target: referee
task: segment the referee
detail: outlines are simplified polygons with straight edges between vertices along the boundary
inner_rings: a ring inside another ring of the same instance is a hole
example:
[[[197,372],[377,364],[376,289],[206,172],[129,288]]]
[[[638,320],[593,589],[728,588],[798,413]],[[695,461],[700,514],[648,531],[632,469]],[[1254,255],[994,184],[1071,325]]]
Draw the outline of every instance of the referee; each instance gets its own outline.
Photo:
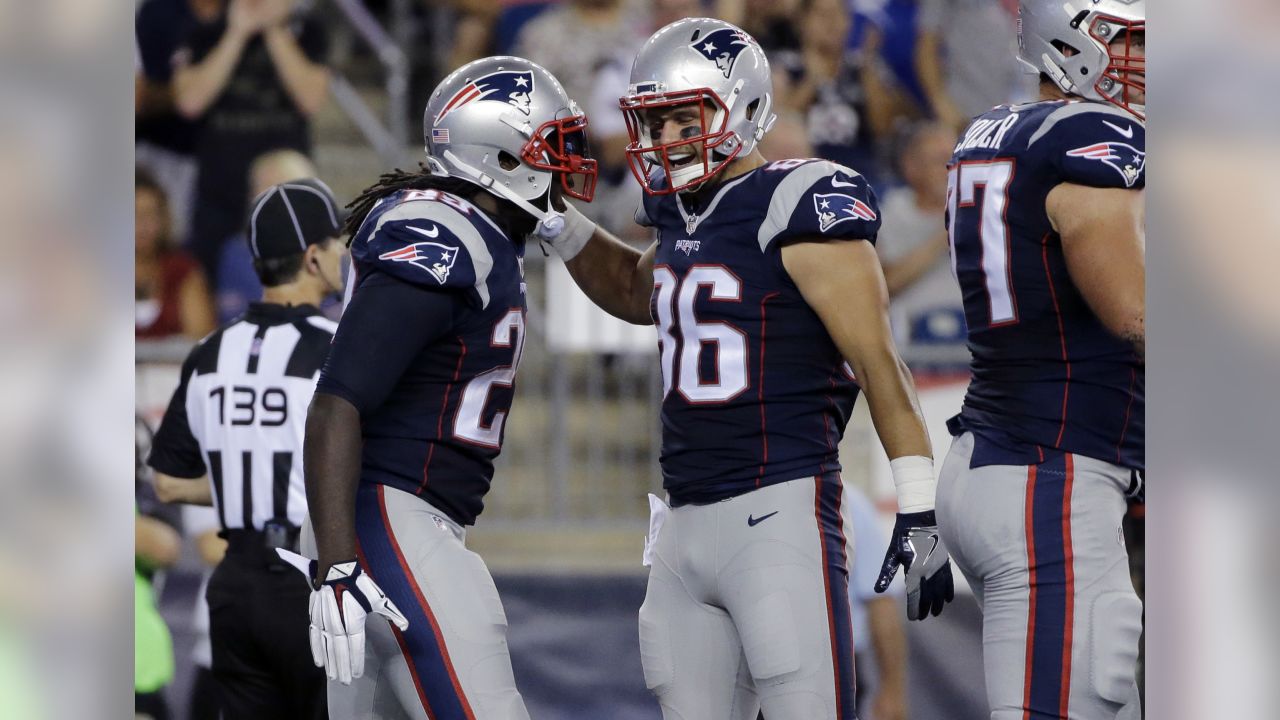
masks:
[[[253,201],[247,237],[265,296],[243,315],[211,333],[194,348],[182,367],[180,381],[155,437],[148,463],[156,472],[156,491],[162,500],[214,505],[228,549],[207,586],[213,670],[224,719],[327,718],[324,673],[312,663],[307,624],[290,619],[306,618],[311,588],[298,573],[278,559],[274,547],[297,549],[299,530],[307,513],[302,471],[303,436],[307,409],[336,327],[317,307],[326,296],[341,292],[341,260],[346,248],[339,240],[339,210],[327,186],[316,180],[297,180],[273,186]]]

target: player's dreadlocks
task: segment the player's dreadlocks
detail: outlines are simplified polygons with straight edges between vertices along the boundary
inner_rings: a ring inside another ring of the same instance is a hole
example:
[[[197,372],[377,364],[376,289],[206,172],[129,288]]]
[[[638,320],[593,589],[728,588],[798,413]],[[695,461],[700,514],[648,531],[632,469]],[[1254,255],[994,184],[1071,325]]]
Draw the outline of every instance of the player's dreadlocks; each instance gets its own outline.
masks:
[[[476,186],[458,178],[436,176],[430,173],[425,165],[419,162],[419,172],[407,172],[397,168],[390,172],[382,174],[376,183],[368,187],[357,197],[345,206],[351,212],[345,220],[342,230],[347,235],[349,245],[373,206],[383,197],[402,190],[411,189],[425,190],[434,189],[454,194],[469,200],[480,189]]]
[[[346,243],[350,244],[372,208],[383,197],[402,190],[436,190],[452,194],[470,201],[479,193],[484,192],[479,186],[462,179],[431,174],[424,163],[420,162],[418,172],[408,172],[397,168],[380,176],[377,182],[367,188],[357,197],[345,206],[350,212],[343,225],[342,232],[349,237]],[[497,198],[499,211],[496,219],[513,238],[522,238],[533,231],[534,222],[530,216],[505,199]]]

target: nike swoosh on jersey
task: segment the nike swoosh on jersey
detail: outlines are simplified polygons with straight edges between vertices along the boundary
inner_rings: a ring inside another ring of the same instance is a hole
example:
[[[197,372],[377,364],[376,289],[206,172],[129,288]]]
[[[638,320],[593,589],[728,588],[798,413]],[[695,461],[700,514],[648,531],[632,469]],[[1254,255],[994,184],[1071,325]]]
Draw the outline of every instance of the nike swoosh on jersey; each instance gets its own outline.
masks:
[[[1133,126],[1128,126],[1123,130],[1118,126],[1116,125],[1104,120],[1102,122],[1127,139],[1132,139],[1134,135]]]
[[[831,176],[831,185],[834,187],[855,187],[857,183],[847,182],[841,181],[834,176]]]
[[[753,527],[776,514],[780,511],[774,511],[757,518],[751,515],[748,518],[748,526]]]
[[[430,230],[429,230],[414,226],[408,226],[408,228],[425,236],[431,238],[436,238],[439,234],[439,230],[437,226],[433,225]]]

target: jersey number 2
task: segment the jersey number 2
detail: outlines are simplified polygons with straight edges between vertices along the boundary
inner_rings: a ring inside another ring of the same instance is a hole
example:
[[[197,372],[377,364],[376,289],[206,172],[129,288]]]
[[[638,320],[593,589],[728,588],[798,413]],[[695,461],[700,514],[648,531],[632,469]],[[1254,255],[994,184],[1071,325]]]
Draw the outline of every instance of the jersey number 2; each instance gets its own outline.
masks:
[[[963,242],[971,225],[961,223],[958,218],[958,210],[975,206],[978,185],[983,187],[983,197],[979,216],[978,237],[981,250],[980,266],[989,303],[989,326],[996,326],[1016,322],[1017,314],[1008,265],[1010,249],[1005,215],[1008,204],[1008,185],[1013,176],[1013,160],[995,160],[983,162],[963,162],[950,169],[948,179],[948,195],[950,218],[949,237],[952,257],[953,273],[957,275],[958,240]]]
[[[454,424],[454,435],[459,438],[486,447],[499,448],[505,419],[508,407],[504,407],[494,414],[492,422],[486,426],[484,422],[484,412],[492,386],[510,387],[514,382],[516,372],[521,358],[525,334],[524,314],[519,308],[512,308],[495,324],[490,344],[495,347],[510,347],[514,341],[515,347],[511,364],[494,368],[477,376],[467,384],[456,414]]]
[[[725,322],[699,322],[695,316],[694,307],[699,291],[705,287],[710,289],[709,300],[713,302],[737,302],[741,300],[741,280],[724,267],[717,265],[695,265],[689,269],[681,283],[669,267],[659,266],[654,269],[654,313],[659,335],[664,392],[664,397],[672,390],[673,378],[679,377],[674,385],[687,401],[694,404],[723,402],[731,399],[748,388],[747,357],[747,335]],[[715,361],[714,379],[705,383],[700,370],[703,347],[708,344],[714,345]],[[681,341],[678,345],[673,335],[677,316]]]

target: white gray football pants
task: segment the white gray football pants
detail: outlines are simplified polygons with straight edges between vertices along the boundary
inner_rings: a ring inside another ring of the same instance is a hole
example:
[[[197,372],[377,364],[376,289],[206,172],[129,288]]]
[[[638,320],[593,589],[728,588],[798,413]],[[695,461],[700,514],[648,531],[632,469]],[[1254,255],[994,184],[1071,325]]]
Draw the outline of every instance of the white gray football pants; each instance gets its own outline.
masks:
[[[492,578],[482,559],[464,546],[465,530],[422,499],[391,487],[362,485],[357,492],[356,522],[361,565],[409,620],[409,629],[402,633],[380,616],[368,617],[364,674],[349,685],[328,681],[328,706],[331,720],[530,720],[515,684],[506,639],[507,621]],[[315,558],[314,538],[304,531],[303,554]]]
[[[1058,452],[1036,466],[999,465],[970,468],[975,436],[967,432],[955,439],[940,472],[937,499],[938,526],[951,556],[972,587],[983,614],[983,644],[986,683],[991,720],[1103,720],[1139,718],[1141,711],[1135,677],[1143,609],[1132,585],[1121,527],[1131,472],[1126,468],[1083,456]]]
[[[768,720],[854,720],[854,657],[848,589],[848,566],[852,537],[842,505],[842,484],[837,473],[769,486],[710,505],[688,505],[670,509],[651,549],[652,563],[645,600],[639,612],[642,659],[646,684],[660,701],[664,720],[754,720],[761,709]]]

